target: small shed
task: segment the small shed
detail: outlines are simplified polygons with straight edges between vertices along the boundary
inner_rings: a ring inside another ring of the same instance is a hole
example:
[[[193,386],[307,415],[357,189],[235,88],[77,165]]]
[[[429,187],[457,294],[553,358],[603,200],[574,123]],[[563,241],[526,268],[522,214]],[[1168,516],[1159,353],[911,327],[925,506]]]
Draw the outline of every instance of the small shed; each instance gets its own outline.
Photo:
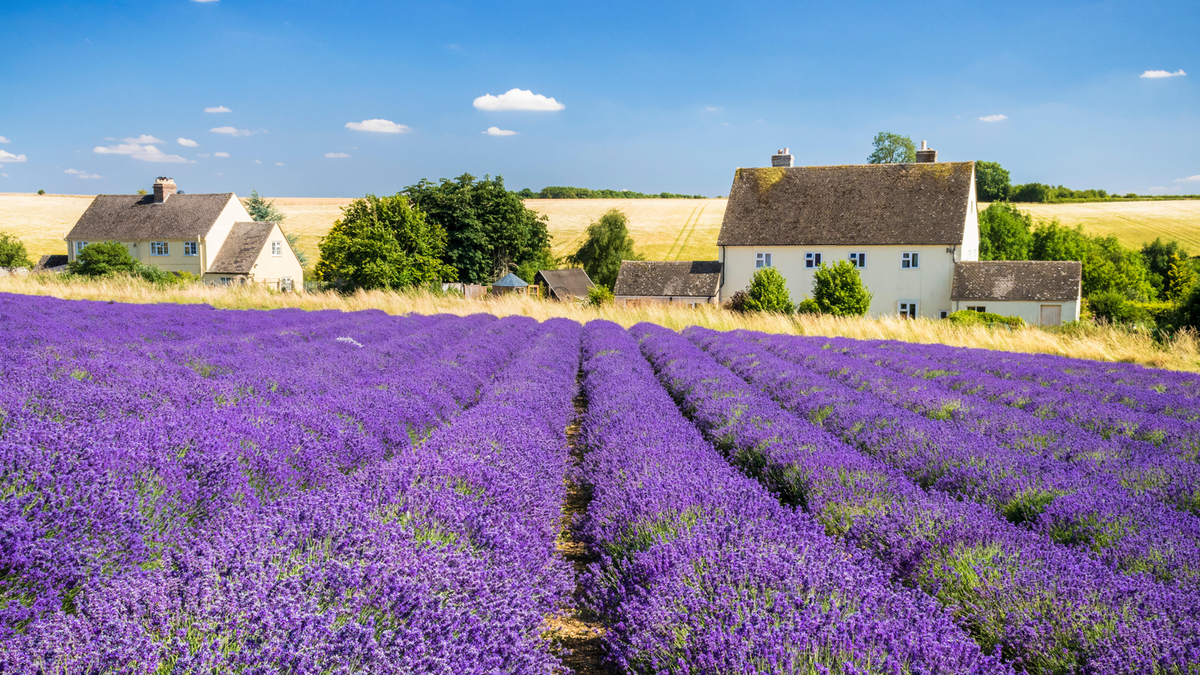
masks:
[[[722,263],[718,261],[623,261],[619,271],[614,293],[616,302],[622,305],[639,304],[644,302],[659,303],[680,303],[693,306],[700,304],[718,304],[722,273]]]
[[[595,286],[583,268],[575,268],[571,269],[547,270],[539,271],[535,277],[535,283],[546,284],[549,296],[560,301],[570,301],[576,299],[587,299],[589,290]]]
[[[523,293],[529,285],[513,273],[509,273],[497,281],[491,286],[490,293],[495,294],[499,294],[515,292],[519,292]]]
[[[1030,324],[1053,325],[1078,320],[1080,311],[1082,264],[1077,261],[970,261],[956,263],[951,295],[956,310],[968,310],[1020,317]]]

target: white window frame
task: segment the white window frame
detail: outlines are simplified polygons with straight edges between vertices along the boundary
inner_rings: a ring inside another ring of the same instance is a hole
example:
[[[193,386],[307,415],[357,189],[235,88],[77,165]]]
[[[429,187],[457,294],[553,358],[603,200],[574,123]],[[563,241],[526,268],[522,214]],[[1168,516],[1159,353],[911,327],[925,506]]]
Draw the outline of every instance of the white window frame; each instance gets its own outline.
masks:
[[[277,240],[271,242],[271,255],[274,257],[282,257],[282,242]]]
[[[772,266],[772,254],[769,252],[756,252],[755,269],[760,269]]]
[[[848,258],[853,266],[859,269],[864,269],[866,265],[866,252],[850,252]]]
[[[75,254],[78,255],[82,252],[82,250],[88,246],[88,241],[75,241]]]
[[[819,266],[822,261],[822,256],[821,252],[805,252],[805,269],[813,269]]]
[[[232,285],[232,277],[219,277],[218,281],[218,285],[224,286],[228,286]]]
[[[914,319],[919,317],[919,301],[899,301],[897,306],[899,315],[906,318]]]
[[[901,263],[901,269],[919,269],[919,252],[902,252]]]
[[[966,310],[970,311],[974,311],[980,313],[986,313],[986,306],[975,305],[973,306],[966,306]]]
[[[187,241],[183,243],[183,254],[185,257],[198,256],[198,242],[192,241]]]
[[[153,256],[162,257],[169,256],[169,246],[168,242],[162,241],[152,241],[150,244],[150,255]]]

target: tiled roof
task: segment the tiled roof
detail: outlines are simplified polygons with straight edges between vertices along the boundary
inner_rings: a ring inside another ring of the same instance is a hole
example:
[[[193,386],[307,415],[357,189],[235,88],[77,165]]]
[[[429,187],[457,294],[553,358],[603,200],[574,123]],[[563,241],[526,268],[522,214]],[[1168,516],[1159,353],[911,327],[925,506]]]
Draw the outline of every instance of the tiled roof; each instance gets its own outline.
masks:
[[[1080,298],[1082,264],[1077,261],[974,261],[956,263],[951,293],[951,300],[1038,301],[1071,301]]]
[[[595,287],[583,268],[574,268],[572,269],[548,270],[539,271],[537,275],[547,285],[550,293],[560,300],[565,300],[571,298],[586,298],[590,288]]]
[[[207,273],[240,274],[249,274],[262,251],[276,223],[268,222],[238,222],[234,224],[229,235],[218,252],[210,268]]]
[[[113,240],[123,241],[160,239],[165,240],[195,239],[206,236],[223,210],[234,197],[232,193],[213,194],[173,194],[162,203],[155,203],[153,195],[97,195],[67,236],[67,239],[94,242]]]
[[[739,169],[735,176],[718,240],[720,246],[852,245],[949,245],[962,244],[973,175],[973,162]]]
[[[623,261],[617,277],[614,294],[618,296],[651,296],[712,297],[718,294],[722,268],[720,261],[687,261],[665,262]]]

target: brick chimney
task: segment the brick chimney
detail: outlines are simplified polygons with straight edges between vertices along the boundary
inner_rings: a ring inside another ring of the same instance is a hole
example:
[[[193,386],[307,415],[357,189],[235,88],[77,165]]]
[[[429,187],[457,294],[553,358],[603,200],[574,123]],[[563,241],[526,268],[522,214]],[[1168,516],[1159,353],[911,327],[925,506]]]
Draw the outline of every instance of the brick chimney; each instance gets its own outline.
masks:
[[[171,177],[158,177],[153,185],[154,199],[154,203],[162,203],[166,201],[168,197],[177,192],[177,186]]]
[[[937,151],[932,149],[927,148],[927,142],[922,140],[921,149],[916,152],[916,163],[935,163],[937,160]]]
[[[793,167],[793,157],[790,153],[788,148],[779,149],[776,154],[772,156],[772,167]]]

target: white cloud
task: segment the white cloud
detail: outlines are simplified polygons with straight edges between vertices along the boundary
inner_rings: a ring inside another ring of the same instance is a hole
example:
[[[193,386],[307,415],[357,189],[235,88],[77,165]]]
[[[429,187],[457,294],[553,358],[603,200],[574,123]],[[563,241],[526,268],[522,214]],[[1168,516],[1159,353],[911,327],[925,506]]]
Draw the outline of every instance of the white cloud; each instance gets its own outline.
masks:
[[[349,158],[350,155],[340,152],[334,153],[336,152],[330,152],[323,155],[327,158]]]
[[[1,176],[5,178],[9,178],[9,175],[6,173],[0,173],[0,177]]]
[[[166,142],[150,135],[144,134],[135,138],[127,138],[123,139],[125,143],[137,144],[141,145],[150,144],[160,144]]]
[[[179,156],[164,153],[152,145],[142,145],[135,143],[127,143],[113,146],[97,146],[92,151],[97,154],[110,154],[127,155],[137,160],[161,163],[189,163],[189,160]]]
[[[1142,73],[1139,77],[1149,79],[1156,79],[1173,77],[1186,76],[1185,70],[1180,69],[1174,72],[1171,72],[1163,70],[1148,70]]]
[[[1200,175],[1194,175],[1185,178],[1175,179],[1175,182],[1200,182]]]
[[[177,144],[187,147],[196,147],[200,144],[193,140],[181,137],[177,139]]]
[[[207,153],[200,153],[202,154],[197,155],[202,158],[208,158],[210,155]]]
[[[0,136],[0,143],[10,143],[11,141],[5,137],[4,136]]]
[[[94,174],[90,174],[85,171],[72,169],[69,169],[64,171],[65,174],[75,175],[82,179],[100,179],[101,176]]]
[[[996,114],[979,117],[978,120],[986,122],[997,122],[1002,121],[1008,119],[1006,115],[1000,114]]]
[[[212,154],[215,157],[222,158],[226,158],[230,157],[229,153],[223,152],[216,152]]]
[[[275,162],[276,166],[284,166],[284,163],[282,162]]]
[[[27,158],[25,154],[16,155],[0,150],[0,163],[17,163],[26,162]]]
[[[392,133],[397,134],[410,132],[412,130],[407,126],[402,124],[398,124],[385,119],[370,119],[360,122],[351,122],[346,124],[345,127],[353,130],[382,133]]]
[[[520,133],[512,130],[506,130],[493,126],[481,133],[491,136],[506,136],[517,135]]]
[[[703,109],[707,112],[719,112],[724,111],[722,107],[709,106],[711,107],[706,107]]]
[[[510,110],[543,111],[556,111],[564,109],[565,105],[558,102],[554,99],[538,94],[534,94],[529,90],[521,90],[516,87],[499,96],[494,96],[489,94],[476,98],[473,103],[474,107],[481,110],[495,111]]]
[[[204,109],[204,113],[229,113],[233,111],[225,106],[216,106],[214,107],[208,107]]]
[[[254,162],[254,164],[262,164],[261,160],[257,160],[257,158]]]
[[[244,129],[240,129],[230,126],[220,127],[212,128],[210,131],[214,133],[225,134],[231,135],[236,137],[253,135],[259,132]]]

